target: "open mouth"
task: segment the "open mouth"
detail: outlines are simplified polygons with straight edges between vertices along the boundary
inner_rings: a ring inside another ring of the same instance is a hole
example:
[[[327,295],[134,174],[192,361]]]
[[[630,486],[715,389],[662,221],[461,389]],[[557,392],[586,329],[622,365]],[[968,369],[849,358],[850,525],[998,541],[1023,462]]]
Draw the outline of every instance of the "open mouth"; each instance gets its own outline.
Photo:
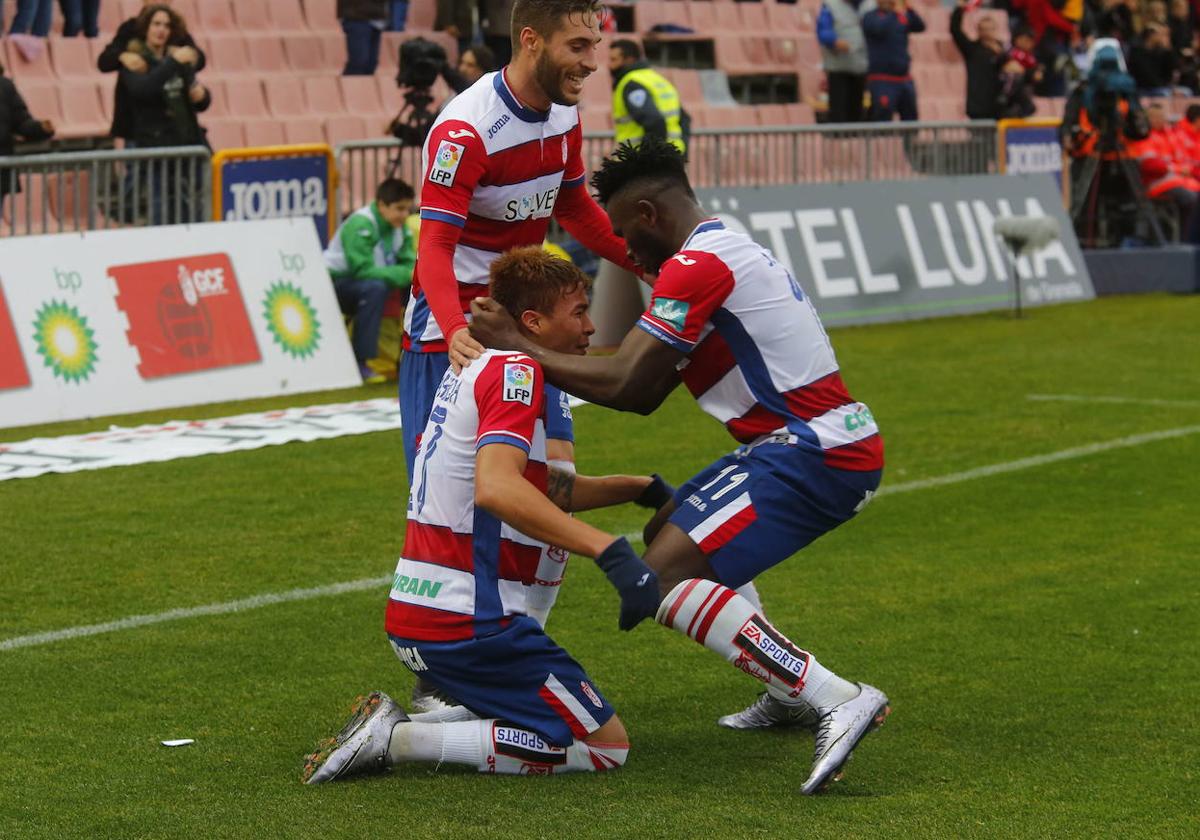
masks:
[[[566,74],[564,88],[566,92],[575,95],[581,95],[583,84],[587,74]]]

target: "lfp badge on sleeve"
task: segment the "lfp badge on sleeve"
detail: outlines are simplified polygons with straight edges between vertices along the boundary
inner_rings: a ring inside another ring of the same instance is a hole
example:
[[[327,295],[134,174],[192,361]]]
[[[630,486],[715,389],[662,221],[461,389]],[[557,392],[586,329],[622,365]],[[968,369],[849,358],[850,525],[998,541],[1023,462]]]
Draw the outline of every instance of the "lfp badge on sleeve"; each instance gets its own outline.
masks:
[[[322,247],[326,245],[335,227],[336,217],[330,211],[336,179],[332,149],[324,144],[222,150],[213,155],[213,195],[214,219],[221,221],[252,220],[308,216],[313,219]]]

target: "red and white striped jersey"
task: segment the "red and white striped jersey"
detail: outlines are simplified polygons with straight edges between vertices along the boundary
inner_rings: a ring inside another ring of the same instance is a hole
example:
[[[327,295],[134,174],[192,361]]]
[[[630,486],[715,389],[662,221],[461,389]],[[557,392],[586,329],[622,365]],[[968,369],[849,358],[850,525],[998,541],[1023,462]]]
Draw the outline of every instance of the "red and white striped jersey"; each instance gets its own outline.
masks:
[[[449,223],[463,229],[452,261],[463,312],[468,311],[470,299],[486,293],[489,264],[503,251],[523,245],[539,245],[544,241],[560,188],[583,184],[582,133],[577,107],[554,105],[545,113],[521,105],[507,84],[504,70],[487,74],[450,102],[434,123],[424,146],[420,196],[421,218]],[[428,343],[441,346],[445,339],[422,290],[422,267],[419,259],[414,275],[412,304],[405,311],[406,349],[423,350]]]
[[[474,504],[477,449],[499,443],[521,447],[529,456],[524,476],[544,494],[547,487],[544,378],[537,361],[514,352],[489,350],[457,375],[450,369],[440,383],[420,445],[409,499],[406,538],[389,597],[386,616],[386,632],[404,638],[431,641],[461,640],[499,631],[513,614],[525,614],[525,589],[533,582],[544,544],[530,539]]]
[[[688,355],[680,366],[683,381],[705,411],[724,424],[735,439],[746,444],[771,433],[793,434],[798,445],[820,449],[828,465],[843,469],[863,471],[883,468],[882,444],[877,425],[866,405],[852,400],[841,378],[834,352],[814,307],[790,272],[749,236],[726,229],[720,221],[712,218],[697,226],[680,251],[662,265],[649,307],[637,323],[642,329]]]

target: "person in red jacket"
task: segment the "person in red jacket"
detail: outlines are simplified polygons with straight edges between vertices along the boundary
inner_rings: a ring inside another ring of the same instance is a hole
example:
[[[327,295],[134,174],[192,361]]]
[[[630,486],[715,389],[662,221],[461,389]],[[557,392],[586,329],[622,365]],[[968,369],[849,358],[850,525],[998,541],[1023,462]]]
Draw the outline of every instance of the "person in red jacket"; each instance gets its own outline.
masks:
[[[1200,193],[1200,181],[1193,177],[1195,166],[1189,161],[1181,160],[1177,141],[1167,119],[1166,110],[1162,103],[1152,102],[1146,109],[1150,127],[1148,137],[1130,144],[1129,153],[1137,159],[1142,180],[1147,195],[1152,201],[1173,203],[1179,211],[1180,226],[1184,241],[1200,245],[1200,213],[1196,212]]]

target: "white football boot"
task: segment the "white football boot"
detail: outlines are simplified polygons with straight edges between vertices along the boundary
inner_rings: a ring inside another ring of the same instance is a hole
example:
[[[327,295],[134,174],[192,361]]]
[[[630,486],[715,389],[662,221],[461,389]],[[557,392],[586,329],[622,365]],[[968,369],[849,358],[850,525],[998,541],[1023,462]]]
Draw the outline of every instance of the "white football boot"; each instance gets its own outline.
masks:
[[[820,710],[821,716],[817,723],[813,764],[808,778],[802,788],[802,794],[811,795],[824,791],[833,782],[841,779],[843,767],[862,738],[883,724],[891,711],[887,697],[875,687],[859,683],[860,691],[855,697],[831,708]]]
[[[717,722],[722,727],[740,730],[779,727],[799,727],[815,731],[817,722],[820,716],[816,709],[807,704],[789,705],[779,701],[764,691],[750,706],[739,712],[720,717]]]
[[[388,749],[394,725],[409,719],[405,712],[387,695],[380,691],[373,691],[369,696],[358,698],[352,711],[351,718],[335,738],[322,742],[314,753],[306,756],[302,779],[306,784],[316,784],[353,776],[378,774],[387,770]]]

